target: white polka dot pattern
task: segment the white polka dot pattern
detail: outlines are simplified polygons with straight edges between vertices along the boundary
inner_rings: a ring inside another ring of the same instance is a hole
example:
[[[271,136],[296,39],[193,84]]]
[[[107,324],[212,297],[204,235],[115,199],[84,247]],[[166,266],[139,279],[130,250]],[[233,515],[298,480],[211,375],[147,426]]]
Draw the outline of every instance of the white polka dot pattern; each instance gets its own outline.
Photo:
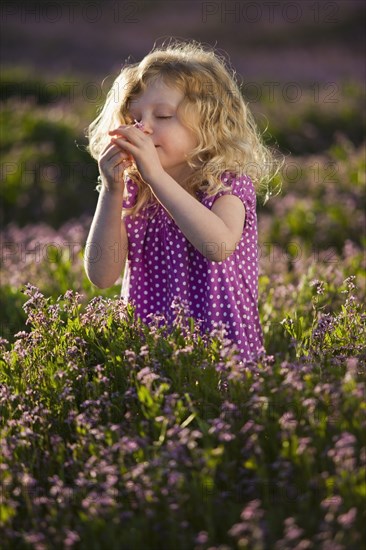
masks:
[[[173,220],[162,206],[158,204],[147,206],[136,217],[125,216],[129,245],[128,260],[122,287],[124,297],[135,305],[137,314],[144,322],[148,322],[148,314],[163,314],[169,323],[173,320],[172,301],[177,298],[187,303],[190,315],[201,322],[202,331],[212,330],[217,322],[225,323],[228,331],[228,337],[236,344],[241,356],[245,360],[254,358],[263,348],[262,334],[257,306],[258,292],[258,261],[256,197],[254,188],[250,178],[225,172],[221,178],[228,188],[209,198],[201,192],[198,199],[210,210],[215,200],[224,194],[233,194],[241,199],[246,209],[246,219],[242,236],[234,252],[223,262],[211,262],[200,253],[185,237]],[[132,206],[136,198],[137,185],[129,179],[126,184],[129,195],[124,204],[125,208]]]

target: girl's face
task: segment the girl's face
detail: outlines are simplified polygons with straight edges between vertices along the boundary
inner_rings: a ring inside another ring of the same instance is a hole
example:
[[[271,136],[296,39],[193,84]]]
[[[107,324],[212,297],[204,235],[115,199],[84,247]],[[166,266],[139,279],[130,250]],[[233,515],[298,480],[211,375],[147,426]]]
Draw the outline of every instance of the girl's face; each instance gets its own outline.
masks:
[[[143,131],[150,136],[157,150],[161,164],[165,171],[179,183],[193,172],[187,163],[187,156],[196,147],[198,142],[194,133],[183,124],[178,114],[178,107],[184,97],[182,92],[175,88],[169,86],[159,79],[150,83],[144,91],[130,101],[129,108],[129,113],[132,118],[143,123]]]

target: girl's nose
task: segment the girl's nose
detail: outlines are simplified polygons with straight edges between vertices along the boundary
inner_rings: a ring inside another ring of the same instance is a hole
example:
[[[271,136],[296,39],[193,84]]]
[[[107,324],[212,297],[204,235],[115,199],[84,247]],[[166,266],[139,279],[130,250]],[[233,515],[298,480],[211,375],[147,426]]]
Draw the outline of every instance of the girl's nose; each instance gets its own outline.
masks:
[[[143,128],[142,129],[144,133],[149,135],[153,133],[153,131],[151,127],[152,126],[146,125],[144,124]]]
[[[153,131],[152,127],[151,122],[147,117],[140,119],[140,127],[143,132],[147,134],[151,134]]]

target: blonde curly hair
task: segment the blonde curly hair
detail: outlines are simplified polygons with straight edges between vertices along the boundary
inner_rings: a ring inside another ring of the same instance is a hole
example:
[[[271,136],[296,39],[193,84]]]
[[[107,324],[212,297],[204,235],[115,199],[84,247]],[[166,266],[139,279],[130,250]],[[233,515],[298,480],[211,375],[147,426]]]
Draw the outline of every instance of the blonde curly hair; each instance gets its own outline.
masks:
[[[129,113],[130,102],[143,92],[152,81],[162,79],[164,83],[181,91],[185,97],[177,108],[182,123],[197,135],[198,144],[186,159],[193,172],[181,185],[194,196],[201,190],[210,196],[225,188],[220,176],[225,171],[248,175],[252,180],[258,191],[265,189],[267,196],[270,182],[274,180],[280,169],[280,163],[273,152],[266,146],[240,91],[235,72],[215,50],[206,48],[196,41],[180,41],[172,38],[169,42],[153,49],[141,62],[124,66],[108,92],[104,106],[94,121],[89,125],[86,136],[89,140],[88,151],[97,161],[102,151],[110,141],[108,131],[121,125],[133,123]],[[135,214],[146,204],[156,200],[150,188],[143,182],[134,164],[125,170],[124,177],[130,177],[137,184],[139,189],[136,203],[129,213]]]

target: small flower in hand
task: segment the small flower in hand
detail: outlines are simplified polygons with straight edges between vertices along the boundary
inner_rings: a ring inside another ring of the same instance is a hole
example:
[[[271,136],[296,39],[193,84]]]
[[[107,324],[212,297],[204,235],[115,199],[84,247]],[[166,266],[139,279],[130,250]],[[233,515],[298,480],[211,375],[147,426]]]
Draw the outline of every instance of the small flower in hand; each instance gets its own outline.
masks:
[[[138,121],[135,118],[134,121],[135,122],[134,127],[138,128],[142,130],[143,130],[144,126],[144,124],[143,123]]]

